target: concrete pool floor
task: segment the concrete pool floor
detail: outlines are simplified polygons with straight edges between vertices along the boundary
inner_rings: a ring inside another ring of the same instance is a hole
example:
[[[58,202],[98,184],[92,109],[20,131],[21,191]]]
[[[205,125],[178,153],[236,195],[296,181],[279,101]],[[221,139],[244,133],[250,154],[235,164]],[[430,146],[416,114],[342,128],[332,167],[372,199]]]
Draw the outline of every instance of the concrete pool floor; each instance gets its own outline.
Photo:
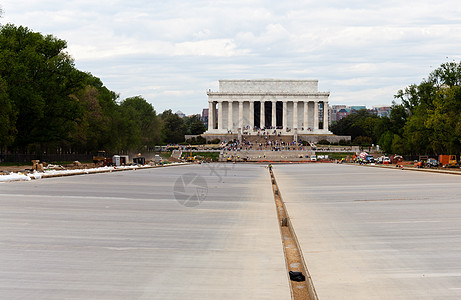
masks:
[[[45,179],[26,182],[0,183],[0,297],[8,299],[291,299],[290,290],[269,174],[264,165],[242,164],[204,164],[186,166]],[[319,299],[461,299],[461,223],[460,176],[332,164],[274,165],[274,174],[293,225]],[[182,196],[200,200],[197,206],[185,207]]]

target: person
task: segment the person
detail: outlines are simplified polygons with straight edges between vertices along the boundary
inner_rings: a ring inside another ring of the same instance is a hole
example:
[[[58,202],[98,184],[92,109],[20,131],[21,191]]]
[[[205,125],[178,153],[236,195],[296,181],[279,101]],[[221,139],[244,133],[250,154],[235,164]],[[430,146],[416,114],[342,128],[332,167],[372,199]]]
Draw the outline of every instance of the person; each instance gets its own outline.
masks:
[[[270,172],[272,168],[272,165],[270,164],[268,166]]]

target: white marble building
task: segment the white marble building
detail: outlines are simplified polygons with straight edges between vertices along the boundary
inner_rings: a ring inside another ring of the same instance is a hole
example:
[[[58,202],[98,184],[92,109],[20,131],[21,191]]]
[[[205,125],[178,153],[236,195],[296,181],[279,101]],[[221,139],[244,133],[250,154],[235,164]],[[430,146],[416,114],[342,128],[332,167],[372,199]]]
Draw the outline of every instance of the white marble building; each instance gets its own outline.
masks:
[[[208,130],[205,134],[222,134],[243,132],[247,134],[256,134],[262,128],[277,129],[281,134],[288,135],[295,133],[304,134],[332,134],[328,129],[328,102],[329,92],[318,92],[318,80],[290,80],[264,79],[262,80],[219,80],[219,92],[214,92],[210,90],[207,92],[209,105]],[[321,130],[319,123],[324,124]]]

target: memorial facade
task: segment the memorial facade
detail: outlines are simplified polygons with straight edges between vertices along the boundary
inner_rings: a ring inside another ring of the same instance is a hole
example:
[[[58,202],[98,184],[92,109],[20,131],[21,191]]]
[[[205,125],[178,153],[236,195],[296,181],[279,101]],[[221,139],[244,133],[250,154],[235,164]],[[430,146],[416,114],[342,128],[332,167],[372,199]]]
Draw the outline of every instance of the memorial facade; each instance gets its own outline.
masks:
[[[258,134],[265,130],[275,131],[279,134],[285,135],[302,134],[332,134],[328,129],[328,102],[329,92],[318,92],[318,80],[287,80],[265,79],[263,80],[219,80],[219,91],[207,91],[209,105],[208,130],[205,134]]]

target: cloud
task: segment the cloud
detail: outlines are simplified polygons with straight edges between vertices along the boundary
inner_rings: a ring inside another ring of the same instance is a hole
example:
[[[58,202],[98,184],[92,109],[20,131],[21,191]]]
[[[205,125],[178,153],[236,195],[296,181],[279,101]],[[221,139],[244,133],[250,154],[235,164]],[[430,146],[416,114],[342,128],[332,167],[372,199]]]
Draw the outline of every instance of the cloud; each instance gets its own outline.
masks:
[[[187,113],[197,113],[207,105],[206,88],[217,89],[218,79],[249,78],[319,79],[320,90],[331,91],[330,101],[335,104],[354,104],[361,105],[390,104],[397,90],[413,83],[418,83],[440,64],[448,60],[460,59],[461,6],[451,0],[441,0],[437,2],[409,0],[369,1],[357,0],[293,1],[254,0],[188,1],[175,0],[169,1],[87,1],[27,0],[23,1],[3,0],[4,17],[0,21],[24,26],[68,41],[68,52],[75,58],[77,67],[100,77],[105,84],[124,98],[140,94],[153,103],[157,111],[170,108],[174,111],[179,109]]]
[[[241,49],[239,50],[235,44],[232,39],[216,39],[212,40],[205,40],[194,42],[187,42],[179,43],[174,45],[174,49],[171,55],[188,55],[211,56],[232,56],[245,54],[249,52],[249,50]]]

